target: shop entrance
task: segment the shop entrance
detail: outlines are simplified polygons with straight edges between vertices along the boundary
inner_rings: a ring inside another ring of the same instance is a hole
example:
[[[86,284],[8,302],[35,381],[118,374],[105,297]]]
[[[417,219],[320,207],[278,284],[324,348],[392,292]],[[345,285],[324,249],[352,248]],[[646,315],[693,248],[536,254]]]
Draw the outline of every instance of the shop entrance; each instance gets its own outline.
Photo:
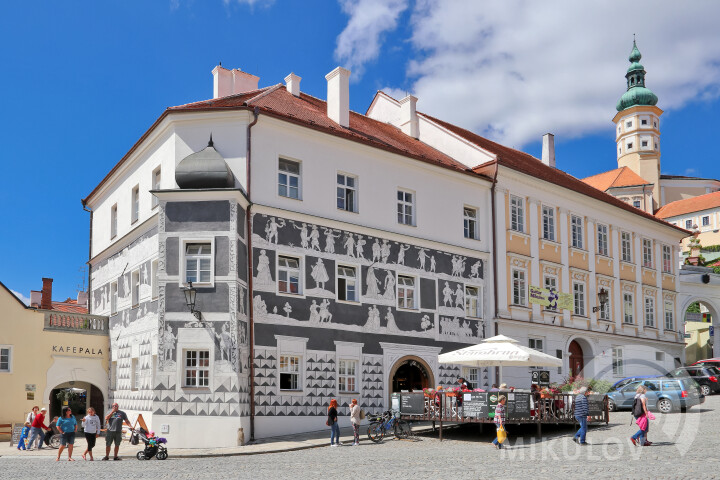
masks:
[[[433,379],[430,370],[424,362],[416,357],[407,357],[397,362],[391,372],[391,392],[398,392],[407,391],[411,392],[418,391],[422,391],[422,389],[431,387]]]
[[[577,341],[573,340],[569,346],[570,359],[569,357],[570,367],[570,375],[575,378],[576,377],[583,377],[584,361],[583,352],[582,348]]]

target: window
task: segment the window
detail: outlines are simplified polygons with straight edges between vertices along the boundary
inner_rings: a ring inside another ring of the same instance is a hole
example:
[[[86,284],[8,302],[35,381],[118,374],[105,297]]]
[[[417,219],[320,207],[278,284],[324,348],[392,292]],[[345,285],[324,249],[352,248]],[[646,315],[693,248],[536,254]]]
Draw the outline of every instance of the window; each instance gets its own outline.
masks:
[[[657,351],[656,354],[656,361],[661,362],[665,361],[664,360],[664,352]]]
[[[522,198],[511,195],[510,198],[510,229],[520,232],[524,232],[524,203]]]
[[[645,297],[645,326],[650,327],[655,327],[654,308],[654,299],[651,297]]]
[[[648,145],[648,141],[646,140],[642,140],[641,142],[641,146],[643,147],[647,147]]]
[[[138,306],[139,302],[139,295],[140,285],[139,270],[136,270],[131,273],[131,296],[132,306],[134,307]]]
[[[465,286],[465,309],[467,317],[482,318],[482,305],[481,290],[477,287],[469,286]]]
[[[624,293],[623,296],[624,321],[625,324],[630,324],[630,325],[634,324],[634,312],[633,307],[634,309],[633,295],[630,293]]]
[[[110,223],[111,223],[110,227],[111,239],[116,237],[117,233],[117,204],[114,204],[111,208],[110,219]]]
[[[543,239],[555,241],[555,208],[542,205],[542,227]]]
[[[402,190],[397,190],[397,211],[398,223],[413,226],[415,221],[414,216],[414,194],[408,191]]]
[[[631,234],[627,232],[621,232],[621,257],[622,261],[627,262],[632,262],[632,253]]]
[[[138,363],[138,358],[131,358],[131,390],[138,390],[140,386],[140,371]]]
[[[151,264],[151,276],[150,280],[151,284],[151,294],[153,299],[157,298],[159,289],[158,288],[158,260],[154,260]]]
[[[479,388],[480,377],[478,368],[474,368],[464,367],[463,370],[463,375],[467,382],[474,388]]]
[[[685,229],[689,229],[688,230],[692,229],[692,220],[685,220]]]
[[[607,225],[599,224],[597,226],[597,242],[598,254],[608,256],[608,229]]]
[[[612,369],[613,375],[618,376],[624,376],[623,352],[621,347],[612,347]]]
[[[280,355],[280,390],[300,390],[300,356],[294,356]]]
[[[608,291],[608,299],[604,304],[600,304],[599,315],[599,320],[610,321],[611,319],[611,295]]]
[[[340,392],[358,392],[357,385],[357,366],[358,362],[355,360],[340,360],[338,364],[338,388]]]
[[[464,233],[464,237],[471,239],[478,239],[478,227],[477,210],[473,208],[469,207],[463,207]]]
[[[135,186],[132,190],[131,201],[132,202],[131,207],[131,224],[137,221],[139,217],[139,186]]]
[[[161,190],[161,168],[159,167],[153,171],[152,178],[152,182],[153,190]],[[159,202],[158,198],[154,195],[152,195],[152,209],[158,206]]]
[[[633,148],[633,144],[632,142],[628,142],[627,145],[627,149],[630,150]]]
[[[356,286],[357,284],[356,269],[353,267],[338,265],[337,269],[338,285],[338,300],[341,300],[353,302],[357,302],[358,298]]]
[[[111,294],[110,303],[110,311],[111,315],[117,313],[118,297],[118,282],[113,282],[110,287],[110,296]]]
[[[638,199],[633,201],[633,206],[636,208],[640,208],[641,206],[641,201]]]
[[[586,309],[585,306],[585,287],[584,283],[574,282],[573,284],[574,306],[574,314],[580,316],[585,316]]]
[[[643,266],[649,268],[653,268],[653,263],[652,252],[653,244],[652,240],[648,239],[643,239],[642,243],[643,245]]]
[[[701,220],[701,222],[702,226],[706,227],[710,225],[710,217],[708,216],[703,216]]]
[[[646,125],[648,124],[648,120],[646,119],[642,119],[641,121],[641,125]]]
[[[278,176],[278,195],[295,199],[300,199],[300,163],[284,159],[279,159]]]
[[[283,256],[278,256],[278,291],[282,293],[298,295],[301,294],[300,260],[298,258]]]
[[[528,346],[531,348],[536,350],[540,352],[543,352],[543,339],[537,338],[529,338],[528,342],[529,342]],[[536,369],[541,367],[533,366],[528,367],[531,369]]]
[[[0,349],[0,372],[8,373],[12,371],[12,347],[8,346],[2,346]]]
[[[521,270],[517,270],[513,269],[512,273],[513,291],[513,304],[515,305],[526,306],[527,290],[525,272]]]
[[[184,350],[184,387],[209,387],[210,365],[210,358],[208,350]]]
[[[673,314],[674,306],[673,302],[667,300],[664,304],[664,313],[665,327],[664,325],[665,330],[670,331],[674,330],[674,318]]]
[[[416,307],[415,283],[415,279],[412,277],[398,275],[398,308],[415,309]]]
[[[666,245],[662,245],[663,268],[663,272],[668,273],[672,273],[672,261],[671,254],[672,250],[670,246]]]
[[[632,121],[627,121],[626,124],[626,128],[631,128],[632,126]]]
[[[356,177],[344,174],[337,174],[337,209],[344,210],[350,212],[357,212],[357,185],[357,181]]]
[[[556,358],[560,359],[561,361],[563,358],[563,351],[560,349],[556,349]],[[562,375],[562,366],[559,366],[557,371],[558,375]]]
[[[553,276],[545,275],[543,283],[545,288],[549,290],[557,291],[557,278]],[[556,310],[556,306],[555,308],[548,306],[544,308],[547,310]]]
[[[191,282],[194,283],[211,283],[212,279],[212,252],[211,243],[187,243],[185,251],[185,283]]]
[[[580,249],[584,248],[583,247],[583,222],[582,218],[578,216],[572,215],[571,218],[571,233],[572,247]]]

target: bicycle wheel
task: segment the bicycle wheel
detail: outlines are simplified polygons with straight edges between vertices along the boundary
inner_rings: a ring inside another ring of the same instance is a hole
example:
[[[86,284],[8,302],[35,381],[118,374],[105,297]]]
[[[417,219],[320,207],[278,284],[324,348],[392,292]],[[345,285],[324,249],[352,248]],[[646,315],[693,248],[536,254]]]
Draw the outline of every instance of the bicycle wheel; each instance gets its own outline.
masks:
[[[368,427],[367,433],[370,440],[376,443],[380,443],[384,437],[385,431],[383,423],[371,423]]]
[[[402,439],[406,439],[412,435],[412,431],[410,426],[407,422],[403,420],[398,420],[395,424],[394,432],[396,437]]]

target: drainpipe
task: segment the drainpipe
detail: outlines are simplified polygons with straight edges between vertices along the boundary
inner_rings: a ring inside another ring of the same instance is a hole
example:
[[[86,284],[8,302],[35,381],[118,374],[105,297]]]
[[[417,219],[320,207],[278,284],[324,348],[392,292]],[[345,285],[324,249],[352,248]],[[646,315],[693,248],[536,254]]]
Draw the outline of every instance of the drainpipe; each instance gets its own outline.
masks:
[[[250,440],[252,443],[255,439],[254,435],[255,431],[254,425],[255,413],[254,378],[254,319],[253,296],[253,262],[251,213],[252,203],[250,202],[251,196],[251,128],[257,123],[259,115],[259,108],[256,106],[253,111],[254,119],[247,127],[246,166],[246,182],[247,186],[246,191],[248,197],[249,203],[246,214],[246,243],[248,255],[248,274],[247,278],[248,290],[248,309],[247,313],[248,317],[249,339],[250,352],[249,371],[250,411]]]
[[[497,183],[497,179],[499,167],[499,162],[496,157],[495,166],[491,188],[491,209],[492,231],[492,243],[493,265],[493,294],[494,302],[493,306],[494,312],[494,334],[499,335],[499,327],[497,322],[498,314],[498,300],[497,259],[497,240],[496,217],[496,207],[495,192]],[[498,367],[495,367],[495,378],[498,385],[500,373]]]
[[[88,312],[92,314],[91,307],[92,302],[91,300],[92,290],[91,286],[92,282],[91,272],[92,246],[93,222],[93,209],[88,209],[85,202],[81,200],[83,208],[85,211],[90,213],[89,228],[89,244],[88,263],[87,261],[88,269],[88,289],[87,302]]]

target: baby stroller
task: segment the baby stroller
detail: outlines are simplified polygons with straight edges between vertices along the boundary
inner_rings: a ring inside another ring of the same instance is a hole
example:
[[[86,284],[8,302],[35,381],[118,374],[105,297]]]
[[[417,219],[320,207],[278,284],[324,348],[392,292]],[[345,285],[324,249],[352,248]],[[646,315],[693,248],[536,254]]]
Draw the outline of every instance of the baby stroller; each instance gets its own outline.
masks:
[[[138,452],[136,456],[138,460],[149,460],[155,456],[158,460],[164,460],[168,458],[167,448],[163,445],[166,443],[166,439],[161,437],[155,437],[154,432],[147,432],[142,427],[138,429],[131,429],[132,434],[131,437],[130,442],[136,446],[141,440],[145,446],[143,451]]]

